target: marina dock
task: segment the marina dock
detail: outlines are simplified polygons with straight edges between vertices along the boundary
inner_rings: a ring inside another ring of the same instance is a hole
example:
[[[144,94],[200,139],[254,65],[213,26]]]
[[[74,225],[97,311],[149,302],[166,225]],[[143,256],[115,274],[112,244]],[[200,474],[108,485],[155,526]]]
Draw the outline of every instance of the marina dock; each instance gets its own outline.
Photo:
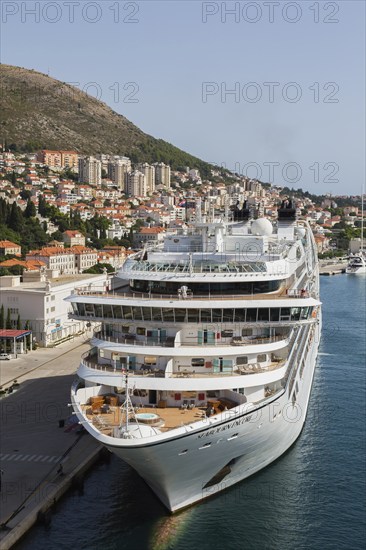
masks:
[[[38,521],[49,521],[52,514],[52,508],[65,492],[74,487],[82,486],[83,477],[92,464],[101,456],[101,446],[75,423],[72,429],[63,423],[71,414],[71,409],[67,406],[70,401],[70,388],[78,362],[80,351],[89,347],[81,340],[70,345],[70,343],[53,350],[39,350],[13,360],[1,363],[1,383],[3,388],[10,387],[15,373],[19,384],[18,390],[0,400],[1,430],[0,466],[1,470],[0,544],[1,550],[9,550]]]
[[[319,266],[319,271],[320,275],[327,275],[327,276],[345,273],[346,268],[347,266],[347,262],[340,262],[334,263],[324,262],[320,261]]]

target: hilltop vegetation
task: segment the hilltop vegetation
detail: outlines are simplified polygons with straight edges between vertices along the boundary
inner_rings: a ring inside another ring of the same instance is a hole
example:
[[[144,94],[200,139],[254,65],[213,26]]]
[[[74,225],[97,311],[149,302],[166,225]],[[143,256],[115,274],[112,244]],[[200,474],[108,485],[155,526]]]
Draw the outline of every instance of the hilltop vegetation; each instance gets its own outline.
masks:
[[[204,179],[210,174],[212,166],[165,141],[146,134],[122,115],[118,114],[105,104],[76,88],[39,72],[9,65],[1,65],[1,95],[0,99],[1,117],[0,138],[12,151],[29,152],[44,148],[53,149],[75,150],[82,154],[93,154],[100,153],[126,155],[134,162],[151,162],[162,161],[171,165],[173,169],[189,166],[199,169]]]

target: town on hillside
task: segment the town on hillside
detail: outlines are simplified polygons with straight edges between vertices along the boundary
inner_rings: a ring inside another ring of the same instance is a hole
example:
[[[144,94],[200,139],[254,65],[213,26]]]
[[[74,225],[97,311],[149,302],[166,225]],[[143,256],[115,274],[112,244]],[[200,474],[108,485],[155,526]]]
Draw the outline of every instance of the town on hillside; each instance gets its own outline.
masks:
[[[298,212],[311,223],[320,258],[342,256],[359,251],[361,240],[361,196],[319,196],[277,185],[261,182],[239,174],[224,174],[221,169],[212,168],[210,179],[204,178],[195,167],[181,167],[175,170],[163,162],[133,164],[127,156],[102,154],[87,157],[73,151],[42,150],[32,154],[2,151],[0,158],[0,331],[16,331],[20,334],[0,343],[16,355],[38,345],[45,346],[55,345],[87,330],[87,324],[69,319],[68,303],[63,300],[78,286],[93,285],[106,289],[110,284],[111,276],[134,251],[148,245],[161,243],[167,233],[176,231],[194,220],[196,201],[199,197],[203,213],[224,211],[225,207],[246,201],[252,217],[276,219],[278,206],[285,196],[294,198]]]

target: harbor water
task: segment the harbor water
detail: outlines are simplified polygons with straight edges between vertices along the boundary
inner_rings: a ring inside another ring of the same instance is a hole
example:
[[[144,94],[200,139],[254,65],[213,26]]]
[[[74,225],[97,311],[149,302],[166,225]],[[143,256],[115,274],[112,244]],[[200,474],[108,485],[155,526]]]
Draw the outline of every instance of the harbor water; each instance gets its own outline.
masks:
[[[173,516],[169,515],[149,489],[133,470],[114,456],[107,462],[98,464],[87,476],[83,485],[71,492],[54,508],[49,525],[38,525],[16,546],[17,550],[58,550],[74,548],[81,550],[130,550],[140,549],[163,550],[212,549],[217,548],[255,550],[318,550],[363,550],[366,538],[365,429],[365,302],[366,276],[337,275],[321,278],[321,299],[323,303],[323,333],[306,424],[299,439],[285,455],[261,472],[213,498]]]

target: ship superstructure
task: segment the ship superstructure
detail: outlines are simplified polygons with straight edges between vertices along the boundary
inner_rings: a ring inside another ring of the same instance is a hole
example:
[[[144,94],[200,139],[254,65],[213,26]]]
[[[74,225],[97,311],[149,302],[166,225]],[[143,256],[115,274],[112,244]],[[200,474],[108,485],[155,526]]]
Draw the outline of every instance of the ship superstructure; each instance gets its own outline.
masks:
[[[82,357],[76,381],[72,389],[72,403],[79,420],[95,438],[137,470],[169,510],[175,511],[220,491],[256,472],[280,456],[298,438],[305,420],[318,348],[321,322],[317,254],[311,231],[305,222],[296,219],[294,205],[282,203],[276,225],[264,218],[250,221],[248,211],[237,207],[221,216],[202,216],[198,204],[195,224],[167,237],[160,248],[146,247],[129,258],[118,273],[121,286],[116,292],[82,288],[69,297],[74,317],[100,324],[92,340],[92,348]]]

